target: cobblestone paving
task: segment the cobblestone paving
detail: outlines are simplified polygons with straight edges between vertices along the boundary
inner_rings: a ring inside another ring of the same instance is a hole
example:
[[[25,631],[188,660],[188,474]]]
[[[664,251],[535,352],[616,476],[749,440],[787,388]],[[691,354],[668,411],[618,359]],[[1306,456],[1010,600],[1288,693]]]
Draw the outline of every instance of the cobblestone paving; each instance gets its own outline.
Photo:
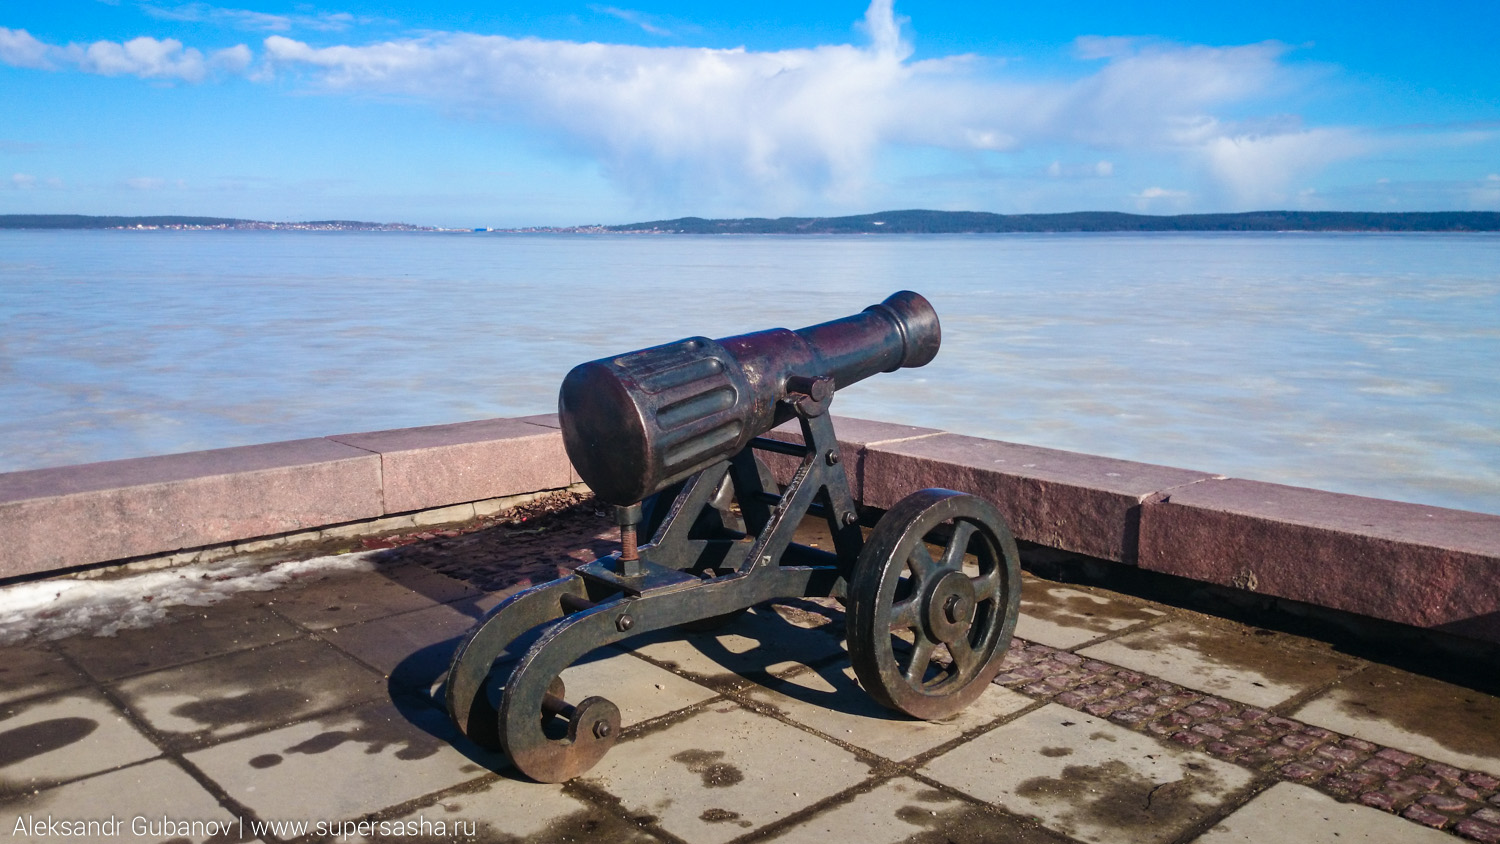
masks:
[[[1085,658],[1071,652],[1015,639],[996,683],[1040,700],[1047,700],[1189,747],[1198,748],[1233,763],[1311,787],[1343,801],[1353,801],[1398,814],[1411,821],[1489,844],[1500,841],[1500,780],[1481,771],[1466,770],[1283,717],[1263,709],[1220,699],[1151,676]]]

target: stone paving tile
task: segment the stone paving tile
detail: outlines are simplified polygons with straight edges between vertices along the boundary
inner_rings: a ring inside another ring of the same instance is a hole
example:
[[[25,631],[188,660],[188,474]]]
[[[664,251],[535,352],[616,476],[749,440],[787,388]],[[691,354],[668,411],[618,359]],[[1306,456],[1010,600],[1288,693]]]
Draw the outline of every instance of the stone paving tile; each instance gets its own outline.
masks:
[[[606,697],[621,710],[622,727],[627,727],[677,711],[714,697],[717,692],[632,655],[604,647],[563,671],[561,677],[566,687],[566,699],[574,704],[587,697],[597,695]]]
[[[300,630],[263,608],[264,597],[257,596],[229,601],[210,607],[179,606],[168,611],[168,621],[145,629],[122,630],[110,637],[76,636],[60,641],[57,645],[95,678],[106,681],[300,636]]]
[[[439,605],[420,610],[327,631],[321,634],[324,639],[390,678],[392,687],[431,694],[444,677],[461,638],[475,624],[475,619],[448,605]]]
[[[145,721],[175,744],[199,746],[383,695],[387,686],[378,675],[320,641],[294,640],[251,651],[244,651],[124,680],[116,686],[120,695]]]
[[[1294,840],[1302,844],[1351,844],[1357,842],[1402,842],[1406,844],[1452,844],[1453,838],[1438,831],[1420,828],[1395,816],[1364,806],[1341,803],[1310,788],[1289,783],[1278,783],[1193,840],[1202,844],[1260,844],[1264,842]]]
[[[930,761],[925,768],[934,779],[1016,814],[1036,817],[1046,827],[1085,842],[1166,842],[1175,838],[1213,812],[1220,803],[1251,783],[1253,773],[1203,754],[1186,751],[1097,718],[1051,704],[989,732]]]
[[[1307,690],[1314,689],[1359,666],[1358,660],[1308,649],[1289,649],[1286,636],[1267,631],[1261,636],[1255,628],[1182,620],[1175,620],[1079,650],[1077,655],[1148,673],[1192,689],[1262,707],[1271,707]]]
[[[42,645],[25,644],[0,647],[0,703],[61,691],[84,684],[87,680],[62,657]]]
[[[350,711],[338,712],[187,754],[187,759],[223,787],[228,794],[266,820],[335,821],[358,818],[452,787],[500,768],[506,763],[501,755],[485,752],[460,737],[441,711],[431,708],[399,708],[388,701]]]
[[[887,709],[876,702],[857,683],[851,666],[832,664],[817,671],[809,671],[747,690],[748,696],[757,703],[772,707],[791,719],[838,740],[891,760],[903,760],[957,738],[963,734],[1033,704],[1032,699],[998,686],[990,686],[979,699],[957,715],[942,722],[927,722]]]
[[[158,748],[128,722],[122,714],[95,690],[84,689],[0,706],[0,795],[11,794],[114,768],[160,755]]]
[[[330,572],[311,578],[295,588],[282,589],[270,594],[268,604],[277,614],[310,629],[325,630],[469,598],[477,598],[480,593],[466,584],[417,565],[386,566],[372,572]]]
[[[1002,842],[1021,844],[1061,844],[1069,840],[1030,821],[969,802],[910,778],[899,777],[834,808],[824,811],[770,839],[777,844],[826,844],[843,841],[857,841],[863,844],[896,844],[916,842],[939,844],[987,844]]]
[[[1294,716],[1304,721],[1452,765],[1483,771],[1500,777],[1500,699],[1438,681],[1376,664],[1339,682],[1295,711]]]
[[[820,629],[790,623],[770,608],[756,607],[716,631],[693,633],[674,628],[628,640],[621,645],[673,669],[714,682],[739,682],[742,678],[759,679],[783,674],[800,667],[844,656],[839,640]]]
[[[240,836],[242,818],[219,805],[218,801],[172,762],[161,759],[80,780],[9,801],[0,801],[0,828],[13,833],[18,818],[51,819],[59,821],[99,821],[102,826],[82,828],[83,836],[70,836],[64,840],[156,842],[250,841],[250,835]],[[22,834],[11,840],[45,842],[56,841],[59,836]],[[229,835],[222,835],[220,825],[229,830]]]
[[[855,784],[869,775],[869,768],[849,752],[804,731],[728,702],[714,705],[670,727],[623,739],[583,781],[620,799],[625,811],[634,816],[652,816],[662,829],[694,844],[719,844],[786,817]]]
[[[459,841],[504,842],[525,840],[542,844],[549,842],[623,842],[627,844],[656,844],[659,839],[642,830],[641,826],[563,792],[561,785],[546,785],[503,778],[461,793],[446,796],[439,802],[386,819],[370,822],[369,832],[358,831],[342,841],[381,844],[401,842]]]
[[[1021,612],[1015,633],[1024,639],[1064,649],[1072,648],[1094,639],[1138,624],[1163,618],[1167,613],[1094,591],[1087,591],[1028,577],[1023,582]]]

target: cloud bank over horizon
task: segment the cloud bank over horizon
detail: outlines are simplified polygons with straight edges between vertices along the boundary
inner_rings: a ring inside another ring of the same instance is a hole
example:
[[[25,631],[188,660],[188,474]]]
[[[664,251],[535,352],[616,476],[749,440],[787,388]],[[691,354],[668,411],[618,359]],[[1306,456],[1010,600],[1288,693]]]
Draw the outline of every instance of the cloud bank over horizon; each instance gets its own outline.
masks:
[[[517,127],[549,146],[595,162],[606,178],[642,206],[751,209],[763,213],[788,213],[811,207],[854,208],[893,194],[894,177],[881,166],[891,155],[938,155],[956,170],[993,171],[1025,162],[1040,180],[1119,180],[1125,158],[1150,161],[1157,178],[1117,189],[1141,211],[1234,210],[1305,204],[1304,181],[1333,166],[1413,141],[1355,125],[1309,125],[1279,104],[1317,85],[1330,70],[1289,60],[1295,50],[1275,41],[1217,47],[1107,36],[1078,37],[1068,66],[1042,70],[972,53],[917,59],[891,0],[872,0],[858,26],[866,42],[771,50],[634,45],[439,31],[375,42],[317,44],[291,37],[293,18],[206,6],[146,7],[158,19],[218,21],[270,33],[254,50],[245,43],[207,52],[168,37],[50,45],[19,29],[0,28],[0,62],[16,67],[142,78],[161,84],[202,84],[234,78],[290,91],[433,108],[448,118]],[[301,17],[300,27],[334,37],[355,19],[346,13]]]

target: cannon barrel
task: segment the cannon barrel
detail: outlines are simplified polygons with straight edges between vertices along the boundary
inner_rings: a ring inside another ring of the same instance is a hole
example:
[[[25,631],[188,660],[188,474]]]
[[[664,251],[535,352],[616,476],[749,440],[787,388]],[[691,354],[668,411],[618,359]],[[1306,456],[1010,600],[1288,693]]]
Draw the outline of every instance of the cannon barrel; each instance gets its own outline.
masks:
[[[937,354],[942,336],[937,315],[925,297],[903,290],[855,315],[793,331],[779,328],[715,340],[696,337],[581,364],[567,374],[560,391],[559,412],[566,451],[581,479],[607,504],[630,505],[741,450],[754,438],[796,415],[793,403],[804,394],[822,404],[829,386],[837,390],[880,372],[925,365]]]

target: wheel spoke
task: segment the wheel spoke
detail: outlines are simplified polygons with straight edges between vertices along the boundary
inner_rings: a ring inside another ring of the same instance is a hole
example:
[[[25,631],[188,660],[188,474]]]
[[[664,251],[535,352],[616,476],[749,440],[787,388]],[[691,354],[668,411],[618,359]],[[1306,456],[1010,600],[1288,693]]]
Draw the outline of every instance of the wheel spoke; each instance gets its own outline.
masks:
[[[955,521],[954,529],[944,552],[940,566],[945,569],[961,570],[963,565],[963,558],[965,554],[970,540],[977,527],[975,523],[960,519]]]
[[[956,636],[954,641],[945,643],[952,657],[957,676],[962,677],[972,676],[977,668],[978,655],[971,646],[966,635]]]
[[[994,564],[988,572],[969,578],[974,589],[976,601],[981,603],[990,600],[998,599],[1001,570],[999,564]]]
[[[920,621],[919,598],[916,594],[904,600],[894,603],[891,608],[890,620],[890,630],[893,631],[917,627]]]
[[[914,576],[913,593],[919,592],[921,587],[919,584],[925,584],[938,572],[938,567],[925,543],[918,541],[907,557]]]
[[[909,684],[919,688],[922,684],[925,678],[927,668],[931,660],[937,644],[923,635],[918,635],[913,650],[911,660],[904,673],[905,678]]]

